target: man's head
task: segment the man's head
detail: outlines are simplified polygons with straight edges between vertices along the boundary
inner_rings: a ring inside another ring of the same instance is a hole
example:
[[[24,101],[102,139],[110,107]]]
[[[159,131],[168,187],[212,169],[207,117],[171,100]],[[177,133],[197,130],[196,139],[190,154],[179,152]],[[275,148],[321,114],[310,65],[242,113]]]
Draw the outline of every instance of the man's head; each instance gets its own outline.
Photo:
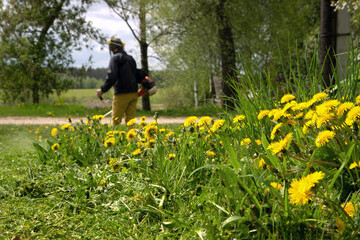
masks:
[[[112,37],[109,41],[109,49],[113,52],[114,52],[118,49],[123,49],[123,48],[125,44],[118,38]]]

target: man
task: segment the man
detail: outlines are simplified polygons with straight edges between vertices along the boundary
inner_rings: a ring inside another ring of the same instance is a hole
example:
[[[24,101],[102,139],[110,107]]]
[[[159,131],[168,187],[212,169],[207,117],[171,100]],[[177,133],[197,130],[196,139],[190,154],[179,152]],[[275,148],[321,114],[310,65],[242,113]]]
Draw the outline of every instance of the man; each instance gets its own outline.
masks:
[[[124,50],[124,43],[118,38],[111,38],[109,42],[109,47],[113,55],[110,60],[105,81],[101,88],[102,89],[97,89],[96,93],[99,98],[113,86],[114,88],[114,95],[112,103],[112,118],[111,120],[113,125],[118,126],[121,122],[122,118],[125,112],[125,123],[134,118],[136,114],[136,108],[138,97],[138,89],[137,72],[136,63],[132,56],[128,55]]]

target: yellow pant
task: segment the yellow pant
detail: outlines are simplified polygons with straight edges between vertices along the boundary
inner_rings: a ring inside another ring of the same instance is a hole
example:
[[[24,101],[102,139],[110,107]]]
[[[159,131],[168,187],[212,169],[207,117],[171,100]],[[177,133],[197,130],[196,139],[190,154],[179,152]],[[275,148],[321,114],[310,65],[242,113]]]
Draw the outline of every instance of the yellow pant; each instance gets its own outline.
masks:
[[[112,124],[116,126],[118,126],[121,122],[124,115],[125,113],[125,123],[126,123],[130,120],[135,118],[136,113],[136,109],[138,97],[137,91],[133,93],[127,93],[114,95],[114,97],[112,103]]]

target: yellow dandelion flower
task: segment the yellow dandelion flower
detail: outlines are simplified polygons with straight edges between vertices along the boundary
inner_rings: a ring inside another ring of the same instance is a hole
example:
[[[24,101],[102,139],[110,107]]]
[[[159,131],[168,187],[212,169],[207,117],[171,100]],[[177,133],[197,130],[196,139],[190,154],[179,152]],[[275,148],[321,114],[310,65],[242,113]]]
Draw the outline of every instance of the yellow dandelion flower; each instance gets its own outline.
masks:
[[[359,121],[360,119],[360,106],[357,106],[353,108],[348,112],[345,122],[345,123],[350,126],[354,123],[352,122]]]
[[[261,110],[258,115],[257,117],[259,121],[260,120],[262,119],[269,114],[270,110]]]
[[[310,99],[310,100],[306,102],[306,108],[305,106],[306,109],[312,107],[314,103],[315,105],[316,101],[315,99]]]
[[[353,217],[355,215],[356,207],[357,209],[356,205],[355,205],[351,202],[350,201],[346,203],[346,205],[343,203],[342,205],[341,203],[341,207],[343,207],[346,213],[351,217]]]
[[[151,139],[155,137],[157,133],[158,128],[157,125],[147,125],[145,128],[144,133],[146,138]]]
[[[176,155],[174,153],[170,153],[168,156],[169,160],[171,160],[175,159]]]
[[[350,164],[349,169],[353,169],[357,167],[360,167],[360,164],[359,166],[360,162],[352,162],[354,163]]]
[[[316,147],[320,147],[326,145],[329,141],[330,140],[334,138],[336,134],[332,131],[327,130],[325,131],[320,132],[316,138],[315,143]]]
[[[322,92],[315,94],[312,99],[316,101],[317,102],[321,101],[327,98],[328,96],[328,94],[323,92]]]
[[[304,115],[304,113],[302,112],[299,113],[294,116],[294,119],[298,119],[303,117]]]
[[[206,154],[208,157],[212,157],[216,155],[215,152],[211,151],[207,151]]]
[[[210,130],[211,132],[215,132],[223,126],[225,122],[225,120],[221,119],[217,120],[216,120]]]
[[[107,139],[104,143],[105,148],[106,147],[110,147],[115,145],[115,138],[111,138]]]
[[[324,114],[319,116],[316,120],[316,122],[317,128],[322,128],[320,127],[324,124],[328,124],[327,123],[335,118],[334,114],[328,113],[329,114]]]
[[[272,117],[279,111],[281,111],[281,109],[273,109],[269,111],[267,115],[270,119]]]
[[[302,102],[300,103],[295,104],[297,105],[292,106],[292,110],[294,111],[303,110],[307,108],[308,107],[308,103],[306,102]]]
[[[295,96],[291,94],[285,94],[281,99],[280,103],[281,101],[281,103],[285,103],[290,101],[296,98],[295,97]]]
[[[281,190],[283,186],[281,184],[274,182],[272,182],[269,184],[277,190],[280,191]]]
[[[104,119],[104,115],[95,115],[91,118],[94,120],[99,120]]]
[[[360,95],[358,95],[355,100],[356,104],[359,105],[360,105]]]
[[[258,166],[261,170],[265,165],[266,167],[266,163],[264,159],[262,157],[258,162]]]
[[[261,140],[257,139],[255,141],[257,145],[261,146],[262,142],[261,144]]]
[[[276,134],[279,129],[279,128],[283,126],[283,123],[280,123],[276,125],[275,126],[272,131],[271,134],[271,140],[273,140],[275,138]]]
[[[69,123],[67,123],[61,126],[61,130],[68,130],[70,128],[71,124]]]
[[[141,149],[135,149],[137,150],[133,151],[132,155],[134,156],[138,155],[142,153]]]
[[[136,131],[134,130],[136,129],[130,129],[126,135],[126,139],[129,141],[131,141],[135,140],[135,139],[137,135]]]
[[[119,134],[121,136],[126,136],[126,132],[124,131],[120,131]]]
[[[288,191],[289,193],[290,203],[298,205],[303,205],[307,203],[311,198],[313,194],[313,192],[311,192],[312,187],[314,187],[316,183],[317,183],[324,177],[324,173],[320,172],[316,172],[311,174],[310,174],[305,177],[303,177],[299,180],[295,179],[291,182],[290,187]]]
[[[114,172],[116,172],[120,171],[121,167],[121,160],[119,160],[116,158],[111,158],[109,162],[109,165]]]
[[[57,128],[53,128],[51,131],[51,136],[56,137],[58,132],[58,129]]]
[[[236,115],[238,116],[234,117],[233,121],[234,125],[236,123],[241,123],[245,118],[245,116],[243,115]]]
[[[318,172],[313,172],[315,173],[310,174],[303,178],[304,180],[305,181],[309,183],[309,184],[313,186],[317,183],[320,182],[318,181],[324,178],[324,173],[320,171],[316,171]]]
[[[130,120],[125,124],[128,126],[132,126],[136,123],[136,119],[135,118]]]
[[[140,121],[139,124],[140,127],[142,127],[146,126],[146,121]]]
[[[313,119],[311,118],[315,115],[315,111],[311,110],[310,110],[305,114],[304,119],[308,120],[311,119]]]
[[[59,145],[60,144],[56,143],[52,145],[51,148],[54,152],[59,149]]]
[[[214,120],[210,117],[208,116],[204,116],[200,118],[198,122],[198,125],[201,126],[207,126],[211,125],[211,124],[213,121]]]
[[[344,103],[343,103],[339,106],[337,110],[337,114],[339,117],[343,116],[344,113],[349,111],[350,110],[355,107],[354,103],[350,102],[346,102]]]
[[[267,149],[271,150],[273,154],[275,154],[279,153],[287,148],[289,142],[291,141],[292,137],[292,133],[290,133],[286,135],[285,138],[280,140],[281,141],[274,142],[269,145]]]
[[[191,126],[195,124],[197,122],[198,118],[194,116],[189,116],[191,117],[186,118],[184,122],[184,126],[187,127]]]
[[[242,140],[241,143],[242,147],[243,145],[247,146],[251,144],[251,139],[250,138],[246,138]]]

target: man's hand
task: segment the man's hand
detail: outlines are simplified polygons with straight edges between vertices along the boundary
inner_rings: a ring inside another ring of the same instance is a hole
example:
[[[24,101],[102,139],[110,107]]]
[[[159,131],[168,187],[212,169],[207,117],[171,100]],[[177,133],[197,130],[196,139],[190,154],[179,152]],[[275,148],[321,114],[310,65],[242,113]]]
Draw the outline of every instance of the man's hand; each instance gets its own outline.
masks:
[[[101,100],[102,98],[103,93],[102,93],[101,89],[97,89],[96,92],[96,94]]]

